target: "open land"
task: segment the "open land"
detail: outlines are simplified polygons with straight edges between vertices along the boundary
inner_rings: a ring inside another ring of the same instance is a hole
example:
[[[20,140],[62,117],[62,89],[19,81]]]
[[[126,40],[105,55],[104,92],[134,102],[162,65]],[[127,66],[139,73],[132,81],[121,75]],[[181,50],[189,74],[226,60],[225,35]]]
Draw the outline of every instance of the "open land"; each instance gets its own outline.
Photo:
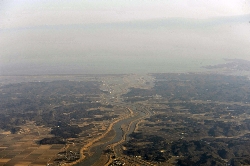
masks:
[[[211,70],[223,68],[223,72],[184,73],[136,74],[110,75],[79,75],[23,76],[2,76],[0,91],[0,165],[52,165],[92,165],[96,166],[141,165],[151,166],[178,165],[230,165],[234,166],[241,165],[250,165],[250,83],[249,76],[239,76],[235,74],[235,70],[243,70],[248,73],[248,62],[230,59],[228,63],[214,66],[206,66]],[[230,65],[234,66],[233,74],[224,74],[229,72]],[[241,62],[245,66],[239,68]]]

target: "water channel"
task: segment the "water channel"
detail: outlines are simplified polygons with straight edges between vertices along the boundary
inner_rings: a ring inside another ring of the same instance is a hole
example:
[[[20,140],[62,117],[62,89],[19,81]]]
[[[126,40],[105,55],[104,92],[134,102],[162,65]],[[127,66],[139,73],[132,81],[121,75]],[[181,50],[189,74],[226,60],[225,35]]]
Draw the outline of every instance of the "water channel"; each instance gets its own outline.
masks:
[[[91,147],[91,152],[95,152],[94,153],[92,156],[88,156],[81,162],[75,165],[76,166],[90,166],[92,165],[100,158],[103,151],[106,147],[107,146],[114,143],[118,142],[121,140],[122,140],[123,133],[121,127],[122,124],[129,124],[131,121],[134,121],[132,124],[128,132],[127,131],[126,140],[127,142],[129,138],[128,135],[130,134],[134,131],[136,124],[136,122],[138,122],[133,120],[135,120],[141,117],[145,116],[145,113],[140,111],[136,111],[134,112],[139,114],[138,115],[133,117],[127,118],[129,119],[124,119],[118,122],[113,125],[113,128],[116,134],[114,138],[111,140],[103,144],[95,146],[92,149]]]

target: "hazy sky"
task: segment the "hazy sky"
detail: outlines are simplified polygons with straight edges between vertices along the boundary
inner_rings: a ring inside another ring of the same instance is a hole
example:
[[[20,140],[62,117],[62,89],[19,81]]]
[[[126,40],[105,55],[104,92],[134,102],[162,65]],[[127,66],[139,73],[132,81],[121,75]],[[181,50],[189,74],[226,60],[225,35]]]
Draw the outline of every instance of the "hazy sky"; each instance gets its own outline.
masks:
[[[148,0],[85,0],[81,1],[73,0],[1,0],[0,5],[0,74],[6,74],[10,69],[17,70],[25,67],[30,71],[37,65],[48,67],[83,65],[91,74],[91,67],[107,62],[102,61],[108,59],[112,62],[125,61],[129,58],[133,61],[140,61],[143,57],[152,62],[155,58],[162,59],[213,59],[217,60],[223,58],[242,58],[250,60],[250,0]]]

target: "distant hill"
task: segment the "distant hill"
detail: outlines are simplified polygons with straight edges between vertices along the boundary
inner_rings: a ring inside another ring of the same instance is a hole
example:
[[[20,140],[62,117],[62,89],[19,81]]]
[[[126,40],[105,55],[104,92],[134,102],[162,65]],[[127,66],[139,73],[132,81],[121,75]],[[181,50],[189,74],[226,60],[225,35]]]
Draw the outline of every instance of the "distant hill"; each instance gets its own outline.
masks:
[[[235,71],[250,71],[250,61],[241,59],[225,59],[226,63],[222,64],[213,65],[203,66],[203,68],[210,69],[225,69]]]

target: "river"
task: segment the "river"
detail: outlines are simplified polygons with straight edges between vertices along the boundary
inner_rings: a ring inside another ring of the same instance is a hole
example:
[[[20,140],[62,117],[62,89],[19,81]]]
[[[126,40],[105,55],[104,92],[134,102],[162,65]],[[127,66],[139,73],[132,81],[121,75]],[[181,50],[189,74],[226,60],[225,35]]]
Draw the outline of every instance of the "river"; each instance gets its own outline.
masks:
[[[140,111],[136,111],[133,113],[138,113],[137,116],[134,116],[127,119],[124,119],[118,122],[113,125],[113,129],[114,129],[116,134],[114,138],[111,140],[103,144],[95,146],[91,148],[91,152],[95,152],[94,153],[92,156],[88,156],[81,162],[75,165],[76,166],[90,166],[94,164],[100,158],[103,151],[106,147],[107,146],[114,143],[118,142],[122,139],[123,135],[123,132],[121,128],[121,125],[125,123],[125,124],[129,124],[131,121],[134,121],[132,124],[126,136],[126,140],[127,142],[129,138],[128,136],[134,131],[136,123],[136,121],[133,120],[135,120],[143,116],[145,116],[145,113]]]

